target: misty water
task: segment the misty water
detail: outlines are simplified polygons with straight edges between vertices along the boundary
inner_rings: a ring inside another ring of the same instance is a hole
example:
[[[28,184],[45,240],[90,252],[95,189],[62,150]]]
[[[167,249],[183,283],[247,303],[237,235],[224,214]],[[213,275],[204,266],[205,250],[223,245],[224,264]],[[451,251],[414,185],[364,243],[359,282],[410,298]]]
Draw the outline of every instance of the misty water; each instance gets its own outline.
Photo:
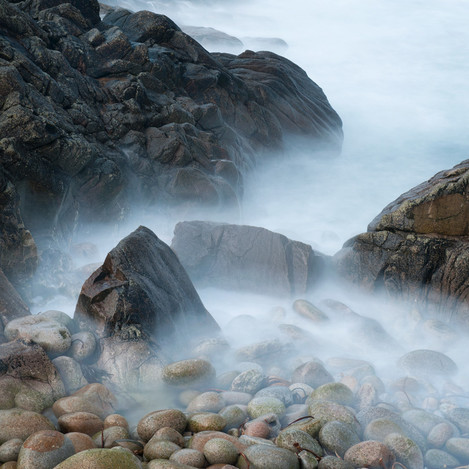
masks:
[[[99,246],[98,262],[124,236],[141,224],[148,226],[163,240],[170,243],[175,222],[199,218],[261,226],[307,243],[323,253],[331,255],[338,251],[347,239],[366,230],[369,222],[393,199],[437,172],[463,161],[469,154],[469,96],[467,92],[469,31],[467,27],[469,3],[453,0],[411,0],[407,1],[337,0],[325,2],[319,0],[179,1],[114,0],[107,3],[135,10],[144,9],[166,14],[181,26],[212,27],[244,40],[246,46],[256,45],[254,38],[282,38],[288,45],[288,49],[272,41],[272,49],[301,66],[323,89],[331,104],[343,119],[345,137],[342,153],[336,156],[318,153],[307,142],[293,138],[285,142],[284,154],[267,156],[245,179],[245,194],[239,211],[226,213],[158,212],[134,216],[128,224],[109,228],[101,241],[92,235],[76,241],[91,241]],[[392,303],[386,298],[371,298],[342,285],[323,284],[306,298],[319,306],[324,298],[332,297],[345,303],[358,313],[379,320],[400,345],[394,350],[368,350],[337,323],[319,331],[318,346],[306,353],[324,359],[342,354],[370,360],[380,370],[392,369],[397,357],[414,348],[429,347],[447,352],[461,367],[466,358],[454,344],[439,340],[434,334],[414,333],[413,305]],[[231,328],[224,330],[229,340],[238,345],[271,337],[275,328],[269,311],[276,306],[284,307],[287,315],[281,320],[313,331],[314,327],[291,311],[291,301],[209,289],[198,291],[206,307],[223,327],[239,313],[256,316],[259,325],[254,336]],[[68,298],[47,306],[74,312]],[[457,383],[468,389],[464,374],[459,374]],[[238,53],[243,51],[234,49],[227,52]]]

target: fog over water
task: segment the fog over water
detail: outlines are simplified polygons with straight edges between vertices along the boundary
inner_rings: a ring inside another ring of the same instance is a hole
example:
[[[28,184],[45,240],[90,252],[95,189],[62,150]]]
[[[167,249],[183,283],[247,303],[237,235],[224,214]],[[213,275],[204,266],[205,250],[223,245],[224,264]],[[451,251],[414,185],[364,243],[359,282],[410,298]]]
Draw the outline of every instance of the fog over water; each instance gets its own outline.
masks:
[[[239,214],[215,215],[218,220],[261,226],[310,244],[322,253],[335,254],[347,239],[366,230],[368,223],[390,202],[404,192],[441,170],[449,168],[469,157],[469,94],[466,89],[469,72],[469,30],[467,26],[469,3],[461,0],[389,1],[355,0],[291,0],[287,2],[274,0],[192,2],[129,0],[112,0],[107,3],[135,10],[144,9],[166,14],[179,25],[212,27],[244,40],[246,45],[255,44],[252,38],[282,38],[289,46],[277,51],[305,69],[309,76],[322,87],[330,102],[343,120],[345,137],[342,154],[335,157],[316,153],[306,142],[293,139],[286,142],[286,154],[265,159],[245,180],[245,195]],[[326,297],[338,298],[362,315],[378,318],[405,350],[434,345],[460,363],[454,349],[436,342],[430,344],[425,335],[409,337],[412,324],[410,306],[396,307],[374,297],[365,301],[360,294],[341,287],[324,285],[308,298],[315,303]],[[267,313],[274,305],[289,306],[277,300],[251,295],[237,295],[208,289],[199,292],[206,307],[223,327],[236,314],[265,315],[264,325],[270,324]],[[124,236],[141,224],[148,226],[165,242],[170,243],[175,222],[195,217],[191,212],[173,213],[170,218],[167,214],[136,216],[131,225],[106,233],[106,241],[98,242],[101,258]],[[349,346],[346,331],[336,332],[336,344],[343,342],[338,354]],[[290,311],[284,320],[309,328]],[[357,357],[366,358],[367,352],[356,347]],[[396,349],[397,357],[404,352]]]

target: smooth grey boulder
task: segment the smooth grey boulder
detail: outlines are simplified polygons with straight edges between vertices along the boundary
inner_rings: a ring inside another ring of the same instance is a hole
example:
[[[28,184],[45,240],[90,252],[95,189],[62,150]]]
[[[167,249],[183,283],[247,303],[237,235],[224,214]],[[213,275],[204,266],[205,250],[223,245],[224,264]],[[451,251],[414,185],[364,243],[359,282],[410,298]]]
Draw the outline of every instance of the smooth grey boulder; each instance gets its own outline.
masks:
[[[280,234],[258,227],[199,221],[180,222],[175,226],[174,236],[171,246],[190,275],[199,286],[207,285],[230,289],[245,290],[277,295],[298,295],[307,292],[321,273],[324,266],[325,257],[312,250],[311,246],[297,241],[293,241]]]

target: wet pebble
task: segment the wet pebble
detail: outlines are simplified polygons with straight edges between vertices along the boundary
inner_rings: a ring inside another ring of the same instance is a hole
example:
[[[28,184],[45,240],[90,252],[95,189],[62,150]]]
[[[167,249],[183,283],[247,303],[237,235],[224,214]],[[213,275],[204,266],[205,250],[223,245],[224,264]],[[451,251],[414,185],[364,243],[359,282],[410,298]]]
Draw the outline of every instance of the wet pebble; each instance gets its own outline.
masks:
[[[208,412],[203,412],[201,413],[197,413],[190,416],[187,421],[187,426],[188,430],[195,433],[205,431],[220,431],[224,429],[226,425],[225,419],[220,415],[216,413]]]
[[[224,430],[227,430],[231,428],[237,428],[245,422],[248,418],[247,410],[241,406],[237,405],[230,405],[220,410],[219,413],[225,420],[226,424]]]
[[[263,373],[259,371],[254,369],[250,369],[239,374],[233,379],[231,386],[231,391],[235,391],[245,393],[254,394],[258,391],[263,388],[266,377]]]
[[[170,441],[159,440],[155,440],[151,439],[144,447],[143,454],[147,460],[160,459],[169,459],[172,454],[177,451],[181,449],[178,445]]]
[[[145,441],[149,441],[152,436],[160,429],[164,427],[170,427],[181,433],[185,430],[187,423],[186,416],[180,410],[174,409],[168,409],[166,410],[160,410],[151,412],[143,417],[138,423],[137,428],[138,435]]]
[[[451,438],[446,441],[445,450],[465,464],[469,463],[469,438]]]
[[[225,402],[223,398],[219,393],[215,392],[205,392],[198,395],[193,399],[191,401],[187,407],[187,412],[218,412],[225,406]]]
[[[70,439],[59,432],[51,430],[44,430],[35,433],[25,440],[20,450],[18,457],[18,467],[22,469],[54,468],[57,465],[75,453],[74,447]]]
[[[299,469],[299,462],[297,456],[292,452],[283,448],[261,444],[257,444],[248,447],[244,452],[242,456],[239,456],[236,466],[240,469],[254,468],[265,469]]]
[[[452,469],[461,466],[460,461],[453,456],[447,452],[442,450],[436,449],[431,449],[426,452],[424,459],[424,462],[427,469],[443,469],[441,468]]]
[[[417,376],[451,376],[457,372],[457,366],[451,358],[444,354],[433,350],[422,349],[412,351],[402,356],[399,360],[398,365],[412,375]]]
[[[353,393],[350,388],[343,384],[338,382],[328,383],[320,386],[313,391],[310,396],[310,400],[323,400],[335,402],[342,405],[347,406],[351,406],[354,404],[355,398]]]
[[[280,417],[285,413],[285,406],[282,401],[274,397],[255,397],[249,402],[248,407],[248,413],[251,418],[254,419],[266,414],[273,413]]]
[[[97,448],[94,442],[90,436],[83,433],[75,432],[70,432],[65,435],[69,438],[73,445],[76,453],[86,450]]]
[[[181,386],[200,385],[212,381],[215,376],[215,370],[209,361],[199,359],[189,359],[172,363],[163,368],[162,374],[162,378],[165,383],[175,386]]]
[[[328,455],[320,460],[318,465],[318,469],[354,469],[355,467],[353,464],[335,456]]]
[[[0,462],[17,461],[18,455],[23,443],[23,440],[16,438],[9,440],[4,443],[0,446]]]
[[[104,469],[143,469],[142,464],[138,458],[130,452],[122,448],[104,449],[97,449],[85,450],[70,457],[58,465],[53,469],[74,469],[81,468]]]
[[[337,454],[341,457],[343,457],[346,451],[351,447],[359,443],[360,439],[356,432],[348,425],[342,422],[332,421],[325,424],[321,429],[319,433],[319,441],[325,450],[333,454]]]
[[[356,467],[366,467],[370,469],[382,469],[382,467],[391,467],[395,460],[394,456],[387,446],[382,443],[374,441],[364,441],[353,446],[347,450],[344,456],[344,460],[350,463]]]
[[[424,469],[424,464],[423,455],[420,449],[414,441],[404,435],[396,433],[391,433],[385,437],[384,443],[392,452],[398,462],[402,463],[408,469]]]
[[[71,346],[67,353],[67,354],[78,362],[83,362],[90,358],[94,355],[97,345],[97,341],[95,335],[90,332],[86,331],[82,331],[72,335],[71,338]]]
[[[443,422],[434,426],[427,436],[427,441],[430,446],[436,448],[442,448],[446,443],[448,439],[454,436],[454,429],[449,423]]]
[[[239,452],[233,443],[227,440],[218,438],[215,438],[208,441],[204,446],[203,453],[205,457],[209,464],[217,464],[221,463],[230,464],[235,464],[238,458]]]
[[[14,409],[0,410],[0,445],[12,439],[17,439],[26,440],[29,436],[38,431],[45,430],[56,430],[52,422],[44,416],[35,412],[23,410],[24,409],[12,408]]]
[[[77,361],[70,357],[65,356],[61,356],[52,360],[52,362],[57,369],[64,384],[66,392],[69,394],[73,393],[85,386],[89,383],[83,375],[80,365]]]
[[[276,445],[282,448],[284,448],[296,453],[300,450],[308,450],[321,458],[323,451],[317,440],[302,430],[287,428],[280,432],[276,440]]]
[[[59,417],[58,422],[59,429],[64,433],[73,432],[83,433],[91,436],[104,429],[104,423],[97,415],[86,412],[76,412],[65,414]]]
[[[316,361],[309,361],[297,367],[293,372],[291,379],[293,382],[297,382],[304,383],[314,388],[318,387],[324,384],[335,381],[332,376],[325,368],[322,364]]]
[[[180,464],[184,464],[192,467],[199,468],[203,468],[207,466],[207,462],[203,454],[197,450],[185,448],[184,449],[180,449],[171,454],[169,460]]]
[[[348,408],[339,404],[327,401],[315,401],[309,407],[309,415],[313,415],[315,419],[320,421],[320,427],[324,426],[327,422],[338,421],[347,424],[359,434],[362,431],[354,413]]]

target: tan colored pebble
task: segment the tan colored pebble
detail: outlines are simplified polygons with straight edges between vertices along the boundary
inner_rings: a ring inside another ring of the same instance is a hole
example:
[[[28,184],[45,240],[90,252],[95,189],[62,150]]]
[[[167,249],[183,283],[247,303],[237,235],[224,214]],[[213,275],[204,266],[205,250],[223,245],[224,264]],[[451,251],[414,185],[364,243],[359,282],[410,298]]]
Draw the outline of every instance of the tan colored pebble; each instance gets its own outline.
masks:
[[[244,427],[243,434],[250,436],[267,439],[269,436],[271,430],[269,426],[266,422],[259,420],[251,421],[246,423]]]
[[[104,420],[104,427],[105,429],[110,427],[117,426],[125,428],[129,431],[129,425],[126,419],[122,415],[118,414],[112,414],[107,416]]]
[[[2,469],[17,469],[17,462],[15,461],[10,461],[5,463],[1,466],[0,467]]]
[[[169,427],[163,427],[157,431],[149,441],[170,441],[176,444],[181,447],[185,447],[185,441],[183,436],[177,431],[173,428]]]
[[[159,440],[155,441],[150,440],[144,447],[144,456],[147,460],[160,459],[169,459],[172,454],[177,451],[181,449],[179,446],[172,442],[168,441]]]
[[[118,426],[114,426],[103,430],[93,435],[93,440],[97,447],[102,448],[111,448],[117,446],[116,440],[123,439],[129,439],[130,435],[127,429]]]
[[[18,455],[23,443],[23,440],[15,438],[3,443],[0,447],[0,461],[2,462],[17,461]]]
[[[103,421],[95,414],[87,412],[75,412],[62,415],[58,419],[59,428],[63,433],[76,432],[83,433],[91,436],[100,431],[103,430],[104,426]]]
[[[77,432],[71,432],[65,434],[72,442],[75,449],[75,453],[77,453],[85,450],[97,448],[95,444],[90,436],[86,434]]]

